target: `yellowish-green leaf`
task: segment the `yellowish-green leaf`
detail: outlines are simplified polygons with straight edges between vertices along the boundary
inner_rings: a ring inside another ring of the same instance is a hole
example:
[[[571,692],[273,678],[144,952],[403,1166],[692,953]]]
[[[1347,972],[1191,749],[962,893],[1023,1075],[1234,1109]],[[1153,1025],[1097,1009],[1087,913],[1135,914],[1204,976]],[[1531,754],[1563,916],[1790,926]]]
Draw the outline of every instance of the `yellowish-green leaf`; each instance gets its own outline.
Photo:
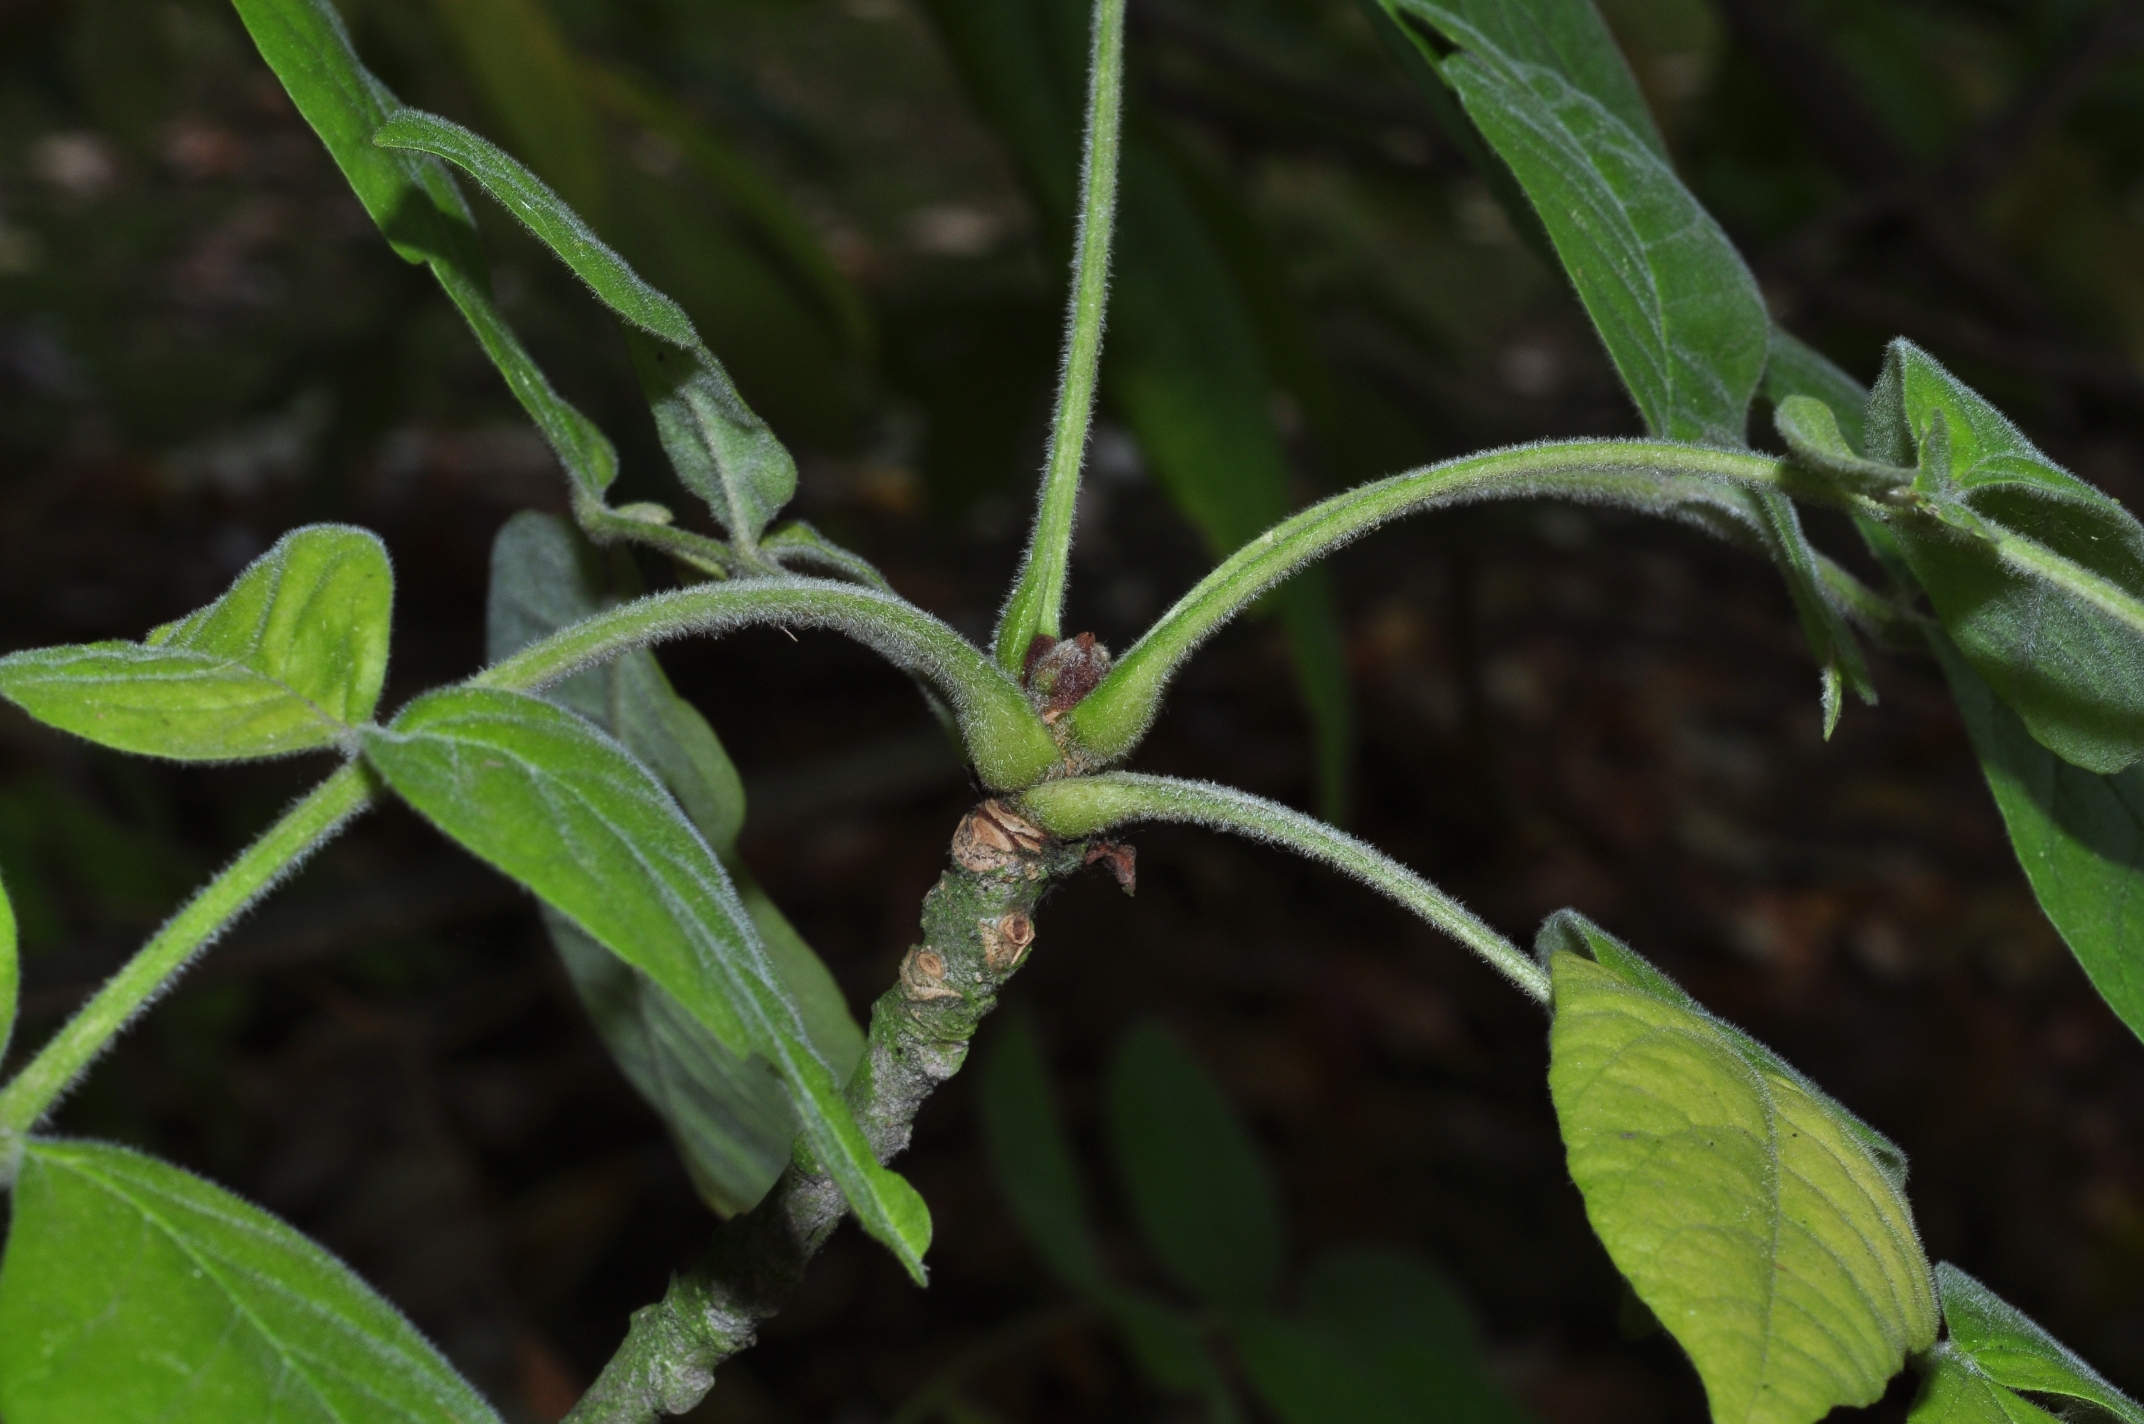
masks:
[[[1595,1230],[1634,1290],[1694,1360],[1718,1424],[1811,1424],[1838,1406],[1872,1403],[1910,1355],[1934,1343],[1937,1323],[1933,1283],[1901,1190],[1849,1119],[1790,1074],[1745,1051],[1745,1040],[1679,994],[1564,949],[1549,958],[1554,991],[1550,1084],[1574,1177]]]
[[[292,531],[246,569],[220,599],[183,620],[155,629],[142,644],[111,642],[27,651],[0,660],[0,692],[37,719],[117,750],[184,760],[227,760],[272,757],[338,744],[371,718],[387,665],[393,581],[385,547],[368,531],[321,524]]]
[[[4,882],[0,880],[0,1060],[4,1058],[17,1015],[19,992],[19,963],[17,922]]]
[[[2056,1417],[1989,1378],[1971,1359],[1947,1342],[1936,1347],[1925,1364],[1926,1376],[1907,1417],[1910,1424],[2059,1424]]]

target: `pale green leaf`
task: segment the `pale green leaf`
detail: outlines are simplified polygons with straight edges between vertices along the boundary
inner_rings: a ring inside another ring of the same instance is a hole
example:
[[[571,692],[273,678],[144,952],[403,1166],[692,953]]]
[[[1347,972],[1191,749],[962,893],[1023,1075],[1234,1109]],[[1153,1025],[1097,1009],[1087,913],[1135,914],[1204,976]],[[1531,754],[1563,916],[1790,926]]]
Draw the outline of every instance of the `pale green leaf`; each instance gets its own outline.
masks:
[[[2038,1325],[1957,1267],[1944,1262],[1936,1270],[1950,1346],[1966,1355],[1992,1381],[2007,1388],[2086,1403],[2127,1424],[2144,1424],[2144,1407],[2112,1385],[2075,1354]]]
[[[1673,994],[1566,949],[1549,956],[1554,989],[1550,1084],[1572,1171],[1594,1229],[1637,1294],[1692,1357],[1719,1424],[1811,1424],[1836,1406],[1873,1403],[1907,1358],[1934,1343],[1937,1323],[1932,1281],[1901,1191],[1853,1128],[1825,1101],[1744,1048],[1747,1040]]]
[[[398,1312],[330,1254],[278,1219],[198,1177],[124,1148],[90,1142],[35,1139],[28,1144],[15,1185],[7,1251],[0,1277],[0,1411],[11,1424],[467,1424],[497,1424],[497,1416]]]
[[[383,124],[374,140],[384,148],[430,153],[463,169],[558,256],[627,326],[633,358],[653,409],[659,434],[681,482],[702,498],[734,539],[751,546],[796,491],[796,467],[786,448],[744,401],[679,304],[647,283],[529,169],[480,136],[435,115],[404,108]]]
[[[787,1085],[806,1140],[869,1232],[889,1246],[919,1278],[931,1224],[923,1201],[903,1179],[879,1165],[844,1101],[833,1069],[811,1045],[802,1017],[714,854],[655,777],[624,749],[574,715],[536,697],[487,689],[454,689],[417,699],[388,728],[366,734],[366,755],[393,788],[445,833],[537,894],[669,993],[730,1053],[766,1055]]]
[[[1213,1305],[1247,1310],[1269,1305],[1277,1295],[1286,1242],[1278,1198],[1258,1151],[1222,1093],[1184,1048],[1160,1025],[1145,1021],[1129,1031],[1109,1063],[1107,1124],[1119,1174],[1134,1215],[1154,1255],[1179,1283]]]
[[[2108,776],[2089,771],[2061,759],[2035,739],[2017,713],[1997,696],[1949,639],[1932,639],[2017,856],[2044,912],[2063,937],[2101,997],[2134,1032],[2144,1038],[2144,766],[2133,766]]]
[[[592,1018],[629,1080],[664,1119],[704,1200],[725,1216],[757,1203],[788,1160],[797,1125],[781,1083],[762,1060],[742,1058],[723,1045],[665,990],[550,911],[546,926]],[[862,1037],[832,976],[735,859],[735,843],[745,815],[744,786],[706,719],[674,692],[651,651],[638,650],[547,688],[545,696],[610,731],[657,776],[728,870],[779,978],[795,1000],[811,1044],[844,1082],[862,1052]],[[511,518],[495,540],[487,612],[489,652],[494,661],[607,606],[599,555],[575,529],[556,516],[525,511]]]
[[[1762,387],[1763,395],[1777,407],[1792,395],[1814,398],[1830,408],[1837,424],[1854,452],[1863,449],[1867,389],[1835,363],[1775,323],[1771,330]]]
[[[293,531],[245,569],[219,600],[178,622],[153,630],[142,644],[111,642],[25,651],[0,660],[0,693],[41,721],[117,750],[184,760],[227,760],[272,757],[339,744],[372,716],[387,666],[393,579],[385,548],[373,534],[344,526],[317,525]]]
[[[240,16],[262,55],[339,166],[366,210],[404,260],[428,265],[516,397],[557,454],[583,498],[598,499],[616,476],[616,455],[609,442],[582,413],[558,396],[498,311],[491,298],[471,217],[458,189],[441,164],[420,155],[377,148],[371,138],[401,103],[357,58],[338,12],[328,0],[233,0]]]
[[[1594,90],[1607,82],[1599,70],[1621,58],[1589,58],[1594,40],[1531,46],[1519,54],[1506,48],[1516,34],[1537,34],[1554,26],[1542,15],[1565,7],[1540,0],[1491,6],[1466,6],[1407,0],[1406,9],[1460,48],[1440,68],[1470,116],[1525,188],[1604,344],[1651,431],[1661,436],[1732,448],[1742,446],[1748,406],[1766,365],[1771,324],[1755,282],[1727,235],[1680,183],[1661,149],[1640,104],[1610,105]]]
[[[1978,672],[2022,717],[2036,739],[2068,761],[2102,774],[2118,771],[2144,756],[2144,528],[2116,501],[2050,462],[2001,413],[1912,344],[1894,341],[1868,407],[1868,457],[1915,470],[1914,491],[1928,512],[1898,519],[1890,526],[1946,630]]]
[[[1907,1417],[1909,1424],[2059,1424],[2056,1417],[1989,1378],[1969,1357],[1947,1342],[1938,1345],[1924,1363],[1925,1378]]]
[[[1104,1290],[1104,1275],[1074,1157],[1048,1079],[1039,1039],[1027,1018],[1016,1015],[991,1036],[976,1085],[981,1126],[998,1185],[1013,1216],[1033,1246],[1064,1283],[1092,1295]]]
[[[1792,455],[1797,466],[1846,492],[1875,495],[1900,489],[1911,482],[1913,472],[1866,459],[1858,454],[1841,426],[1835,408],[1824,400],[1808,395],[1794,394],[1783,397],[1775,407],[1774,426]]]

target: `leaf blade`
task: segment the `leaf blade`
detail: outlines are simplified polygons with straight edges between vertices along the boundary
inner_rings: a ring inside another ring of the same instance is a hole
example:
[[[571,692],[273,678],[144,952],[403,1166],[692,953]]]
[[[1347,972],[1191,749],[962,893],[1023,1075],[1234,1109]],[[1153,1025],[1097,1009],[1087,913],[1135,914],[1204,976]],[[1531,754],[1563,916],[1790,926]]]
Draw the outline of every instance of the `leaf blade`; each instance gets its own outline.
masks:
[[[497,1424],[497,1416],[399,1313],[331,1255],[281,1221],[198,1177],[124,1148],[91,1142],[34,1140],[26,1148],[0,1284],[0,1408],[17,1424],[52,1424],[93,1418],[119,1424],[216,1424],[240,1418],[326,1424]]]
[[[1120,1044],[1108,1067],[1108,1130],[1122,1185],[1153,1254],[1178,1282],[1209,1303],[1225,1308],[1254,1309],[1270,1304],[1278,1290],[1286,1243],[1278,1198],[1257,1149],[1216,1085],[1168,1032],[1150,1021],[1133,1026]]]
[[[2125,1424],[2144,1424],[2144,1408],[2110,1383],[2043,1328],[1960,1269],[1946,1262],[1936,1268],[1950,1344],[1965,1355],[1992,1381],[2007,1388],[2084,1402],[2104,1410]]]
[[[383,544],[368,532],[344,526],[316,525],[293,530],[246,568],[220,598],[176,623],[153,630],[142,644],[113,642],[27,651],[0,658],[0,693],[39,720],[116,750],[188,761],[261,759],[337,745],[371,716],[385,678],[394,580]]]
[[[912,1187],[877,1162],[825,1061],[812,1046],[794,1004],[713,853],[654,777],[622,748],[578,718],[538,698],[490,689],[465,688],[430,694],[407,707],[391,728],[367,732],[365,754],[390,785],[438,828],[566,914],[596,940],[660,984],[733,1053],[763,1052],[782,1074],[808,1142],[870,1233],[889,1246],[918,1278],[930,1231],[928,1212]]]
[[[1824,1102],[1750,1055],[1707,1014],[1630,981],[1606,966],[1561,949],[1550,956],[1555,992],[1550,1084],[1572,1171],[1597,1234],[1638,1294],[1690,1355],[1706,1385],[1714,1419],[1742,1424],[1810,1424],[1837,1405],[1873,1402],[1907,1357],[1935,1341],[1936,1313],[1931,1277],[1900,1190],[1870,1151]]]
[[[628,327],[628,342],[667,454],[684,485],[705,501],[733,539],[750,548],[795,493],[797,476],[793,457],[737,391],[721,363],[705,345],[683,307],[645,281],[539,178],[501,149],[461,125],[421,111],[402,108],[382,123],[373,141],[386,148],[424,153],[455,164],[528,228]]]

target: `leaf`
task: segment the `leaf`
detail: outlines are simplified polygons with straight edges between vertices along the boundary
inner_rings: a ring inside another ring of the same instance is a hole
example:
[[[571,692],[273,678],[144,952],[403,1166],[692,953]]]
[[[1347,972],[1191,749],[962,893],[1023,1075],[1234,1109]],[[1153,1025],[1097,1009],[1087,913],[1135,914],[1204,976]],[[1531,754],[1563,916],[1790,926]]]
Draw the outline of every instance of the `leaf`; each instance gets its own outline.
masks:
[[[1547,1],[1463,6],[1404,0],[1408,14],[1434,27],[1461,50],[1439,66],[1470,116],[1525,189],[1646,424],[1658,436],[1732,448],[1742,446],[1748,406],[1766,365],[1771,325],[1755,281],[1727,236],[1677,179],[1635,94],[1622,97],[1628,73],[1597,24],[1557,18],[1580,7]]]
[[[2117,502],[2048,461],[2001,413],[1911,343],[1894,341],[1868,407],[1869,458],[1915,469],[1914,490],[1925,513],[1896,519],[1890,526],[1943,625],[1975,669],[2024,720],[2034,737],[2058,755],[2088,770],[2111,774],[2144,757],[2144,527]]]
[[[450,689],[412,702],[388,729],[366,734],[366,755],[394,789],[452,839],[523,884],[672,995],[732,1054],[764,1053],[787,1084],[806,1140],[870,1233],[890,1247],[918,1279],[931,1228],[927,1210],[912,1186],[879,1165],[843,1098],[834,1072],[811,1046],[803,1021],[713,853],[654,777],[622,748],[578,718],[538,698],[488,689]]]
[[[2036,741],[2019,715],[2002,701],[1947,638],[1932,639],[2015,851],[2042,909],[2064,939],[2099,994],[2131,1030],[2144,1038],[2144,766],[2132,766],[2111,776],[2091,772],[2063,760]]]
[[[1140,1368],[1155,1385],[1168,1392],[1203,1398],[1211,1424],[1234,1424],[1242,1417],[1228,1379],[1203,1338],[1198,1322],[1181,1311],[1131,1290],[1112,1290],[1105,1302],[1113,1322]]]
[[[1134,434],[1161,487],[1217,557],[1236,550],[1288,512],[1288,460],[1271,417],[1272,376],[1249,299],[1232,272],[1225,245],[1187,191],[1180,165],[1134,114],[1123,135],[1112,300],[1101,371],[1104,393]],[[1084,8],[1070,0],[931,0],[928,9],[967,89],[1019,167],[1063,253],[1070,251],[1079,169],[1084,64],[1088,55]],[[1332,593],[1322,575],[1312,570],[1272,593],[1311,719],[1323,807],[1336,818],[1344,808],[1353,716]]]
[[[1909,1424],[2057,1424],[2057,1418],[1988,1378],[1972,1361],[1947,1342],[1938,1345],[1928,1358],[1926,1377],[1908,1415]]]
[[[463,65],[508,136],[536,170],[582,212],[600,220],[607,206],[607,175],[602,131],[585,88],[578,58],[542,0],[435,0],[435,6],[458,45]]]
[[[533,173],[482,137],[437,116],[405,108],[379,129],[374,141],[383,147],[429,153],[462,168],[548,247],[629,327],[628,341],[666,451],[681,481],[707,504],[732,538],[749,548],[796,491],[796,467],[786,448],[744,401],[680,305],[645,282]]]
[[[2000,1386],[2092,1404],[2126,1424],[2144,1424],[2144,1408],[2112,1385],[2045,1330],[1957,1267],[1943,1262],[1936,1271],[1950,1346],[1969,1357],[1975,1367]]]
[[[98,1143],[44,1139],[29,1142],[14,1188],[13,1216],[0,1284],[0,1411],[13,1424],[228,1424],[242,1419],[280,1424],[497,1423],[497,1416],[398,1312],[328,1252],[276,1218],[188,1172],[123,1148]]]
[[[1659,985],[1657,970],[1629,975],[1564,948],[1549,948],[1554,989],[1550,1085],[1573,1176],[1595,1230],[1640,1298],[1691,1356],[1721,1424],[1811,1424],[1836,1406],[1873,1403],[1907,1357],[1934,1343],[1937,1322],[1932,1283],[1902,1191],[1851,1124],[1768,1054],[1752,1054],[1747,1039]]]
[[[781,1083],[764,1062],[732,1053],[664,989],[590,940],[561,915],[547,911],[546,924],[577,991],[628,1079],[663,1118],[703,1199],[725,1217],[748,1209],[764,1195],[788,1160],[797,1125]],[[657,776],[730,873],[779,978],[796,1001],[810,1042],[843,1082],[862,1053],[862,1037],[832,976],[735,860],[735,843],[745,815],[744,786],[706,719],[673,691],[651,651],[639,650],[546,689],[546,697],[609,730]],[[605,607],[601,557],[571,525],[557,516],[525,511],[509,519],[494,542],[488,613],[488,651],[494,662]]]
[[[1040,1042],[1029,1019],[1016,1015],[993,1035],[978,1081],[978,1108],[984,1138],[997,1181],[1014,1218],[1036,1250],[1065,1283],[1087,1294],[1103,1292],[1104,1276],[1073,1154],[1049,1082]]]
[[[558,396],[493,304],[472,219],[458,189],[441,165],[422,156],[378,148],[370,140],[388,117],[403,106],[358,60],[340,17],[329,0],[233,0],[261,54],[336,161],[365,209],[405,261],[427,264],[517,398],[569,472],[580,498],[598,500],[616,476],[617,461],[610,443],[582,413]]]
[[[1167,1031],[1151,1021],[1132,1027],[1109,1064],[1107,1124],[1120,1178],[1141,1231],[1158,1260],[1181,1285],[1213,1305],[1248,1310],[1269,1304],[1278,1292],[1285,1239],[1278,1200],[1258,1151],[1217,1087]]]
[[[1764,396],[1779,408],[1791,395],[1812,398],[1828,407],[1853,452],[1863,449],[1867,391],[1857,380],[1822,354],[1775,324],[1771,329],[1762,389]]]
[[[1528,1417],[1485,1372],[1465,1306],[1441,1275],[1413,1257],[1392,1251],[1356,1247],[1328,1253],[1312,1264],[1303,1288],[1303,1310],[1297,1318],[1263,1315],[1234,1325],[1239,1360],[1267,1405],[1286,1424],[1406,1424],[1431,1418],[1443,1424],[1516,1424]]]
[[[337,745],[372,716],[387,663],[393,579],[385,548],[373,534],[344,526],[316,525],[294,530],[247,567],[216,602],[177,622],[153,630],[143,643],[109,642],[26,651],[0,659],[0,692],[39,720],[117,750],[182,760],[258,759]]]
[[[4,1060],[16,1021],[19,1004],[20,970],[17,920],[4,881],[0,879],[0,1062]]]

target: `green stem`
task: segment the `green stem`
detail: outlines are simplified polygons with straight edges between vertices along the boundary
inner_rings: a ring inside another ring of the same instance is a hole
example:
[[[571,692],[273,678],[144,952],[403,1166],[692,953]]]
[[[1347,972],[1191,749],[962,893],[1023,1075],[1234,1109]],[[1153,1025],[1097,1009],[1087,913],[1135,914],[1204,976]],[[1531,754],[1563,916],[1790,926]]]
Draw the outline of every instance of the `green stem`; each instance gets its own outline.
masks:
[[[1036,519],[1022,567],[1003,612],[994,645],[998,664],[1009,672],[1018,673],[1033,635],[1059,636],[1079,482],[1091,423],[1107,300],[1121,133],[1125,0],[1098,0],[1094,21],[1079,224],[1076,235],[1063,370]]]
[[[16,1140],[30,1131],[105,1047],[184,966],[244,911],[369,805],[375,784],[359,763],[345,765],[299,802],[196,895],[144,945],[48,1043],[0,1095],[0,1162],[11,1161]]]
[[[590,540],[601,547],[619,543],[634,543],[650,548],[715,579],[728,579],[748,570],[746,562],[725,542],[668,524],[639,519],[590,499],[576,502],[575,519]]]
[[[1131,752],[1150,725],[1169,679],[1201,642],[1275,584],[1389,520],[1428,509],[1496,498],[1561,497],[1691,520],[1717,533],[1751,535],[1748,508],[1733,486],[1779,486],[1785,463],[1772,457],[1660,441],[1592,440],[1509,447],[1390,477],[1334,496],[1302,511],[1240,548],[1170,608],[1116,664],[1106,679],[1067,715],[1073,744],[1090,765],[1106,765]]]
[[[1114,772],[1052,782],[1030,789],[1021,799],[1021,808],[1035,823],[1059,838],[1079,840],[1131,822],[1171,822],[1201,825],[1281,846],[1340,870],[1388,896],[1475,953],[1527,995],[1546,1005],[1550,996],[1549,976],[1534,960],[1443,891],[1370,846],[1306,814],[1229,787],[1141,774]]]
[[[2013,569],[2054,586],[2098,609],[2126,627],[2133,634],[2144,637],[2144,603],[2115,583],[2053,552],[2042,544],[2017,534],[1992,520],[1980,518],[1975,521],[1984,527],[1998,558]]]
[[[1061,771],[1064,759],[1048,729],[1015,682],[949,626],[896,596],[846,583],[787,577],[742,579],[670,592],[636,600],[568,627],[478,674],[469,684],[528,692],[630,650],[694,633],[716,633],[753,625],[834,629],[848,635],[937,690],[948,700],[977,773],[991,789],[1018,789]]]

